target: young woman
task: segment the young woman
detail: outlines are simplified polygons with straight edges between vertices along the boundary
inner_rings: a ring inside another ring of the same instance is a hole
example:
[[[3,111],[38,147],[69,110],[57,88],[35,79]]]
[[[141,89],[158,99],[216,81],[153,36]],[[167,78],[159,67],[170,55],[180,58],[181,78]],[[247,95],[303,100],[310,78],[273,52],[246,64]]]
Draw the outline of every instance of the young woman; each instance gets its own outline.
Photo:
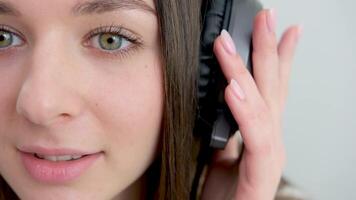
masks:
[[[0,199],[163,199],[189,199],[200,141],[192,135],[196,106],[196,84],[198,61],[200,25],[200,2],[195,0],[35,0],[0,0],[0,176]],[[217,151],[202,181],[204,186],[199,189],[199,199],[271,199],[275,196],[285,162],[285,152],[282,142],[281,119],[286,97],[291,62],[300,32],[298,25],[288,28],[278,43],[275,34],[276,21],[274,10],[262,10],[254,22],[253,45],[254,80],[247,71],[237,53],[228,33],[223,31],[214,44],[214,52],[229,83],[225,91],[225,99],[237,122],[245,145],[243,154],[238,165],[237,142],[235,137],[231,139],[224,151]]]

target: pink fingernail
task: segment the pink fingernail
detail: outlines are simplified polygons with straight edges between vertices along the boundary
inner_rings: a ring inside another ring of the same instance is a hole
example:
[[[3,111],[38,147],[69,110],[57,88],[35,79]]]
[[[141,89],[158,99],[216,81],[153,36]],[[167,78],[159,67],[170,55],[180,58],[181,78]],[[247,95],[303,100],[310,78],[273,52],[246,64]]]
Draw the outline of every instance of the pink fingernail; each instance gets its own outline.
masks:
[[[236,54],[236,48],[233,40],[228,32],[224,29],[221,32],[221,33],[223,45],[225,49],[229,54],[234,55]]]
[[[275,32],[276,26],[276,18],[275,9],[271,8],[273,9],[269,9],[267,13],[268,13],[267,16],[267,25],[270,32]]]
[[[242,89],[238,83],[233,79],[231,79],[230,84],[233,90],[232,90],[234,94],[238,99],[243,100],[245,99],[245,95]]]

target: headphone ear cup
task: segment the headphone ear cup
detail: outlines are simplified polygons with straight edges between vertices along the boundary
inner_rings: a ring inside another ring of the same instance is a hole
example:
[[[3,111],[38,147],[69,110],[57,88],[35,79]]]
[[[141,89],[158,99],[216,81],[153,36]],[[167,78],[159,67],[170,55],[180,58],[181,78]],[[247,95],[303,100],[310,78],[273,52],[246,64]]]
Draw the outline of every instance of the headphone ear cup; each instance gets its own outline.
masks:
[[[202,29],[200,45],[198,92],[198,105],[194,131],[194,134],[203,137],[203,142],[207,142],[209,146],[217,148],[224,148],[229,139],[238,129],[238,125],[234,119],[231,112],[224,99],[224,91],[227,85],[227,81],[221,70],[218,62],[213,52],[213,47],[215,39],[219,36],[222,29],[226,29],[231,35],[237,47],[237,51],[252,74],[252,63],[251,58],[252,44],[251,40],[253,21],[258,11],[262,9],[261,3],[257,0],[205,0],[202,5],[201,11],[203,24]]]
[[[203,137],[203,141],[210,143],[215,121],[217,120],[217,107],[219,103],[219,97],[221,100],[221,84],[221,80],[225,80],[218,63],[213,52],[213,48],[214,40],[219,36],[222,29],[227,29],[230,21],[231,9],[232,0],[205,0],[202,5],[201,9],[201,13],[203,25],[202,30],[200,44],[199,70],[198,89],[198,107],[194,133]]]
[[[209,161],[213,153],[213,149],[210,147],[210,143],[216,119],[217,119],[217,109],[219,94],[219,90],[216,85],[219,79],[216,77],[219,73],[220,68],[213,52],[213,44],[215,39],[220,33],[222,29],[227,29],[228,23],[230,17],[231,9],[229,5],[232,0],[204,0],[201,8],[202,24],[203,25],[202,30],[200,44],[199,70],[198,85],[198,105],[196,115],[194,130],[194,135],[202,137],[202,144],[197,159],[198,163],[196,166],[195,176],[192,185],[192,189],[190,195],[190,199],[197,199],[198,187],[200,183],[200,178],[205,166]]]
[[[252,22],[257,12],[262,9],[262,5],[256,0],[202,0],[203,2],[201,9],[202,23],[202,29],[200,45],[200,58],[198,84],[198,106],[194,129],[194,135],[202,137],[202,144],[197,159],[198,163],[196,167],[196,173],[192,184],[191,199],[196,199],[197,190],[200,182],[200,178],[206,164],[209,163],[214,150],[210,147],[224,148],[232,132],[238,130],[238,126],[224,100],[224,89],[226,85],[226,80],[222,73],[219,65],[213,53],[213,46],[215,38],[220,35],[221,29],[226,29],[232,36],[237,46],[237,51],[243,58],[248,67],[250,63],[250,55],[252,47],[251,42]]]

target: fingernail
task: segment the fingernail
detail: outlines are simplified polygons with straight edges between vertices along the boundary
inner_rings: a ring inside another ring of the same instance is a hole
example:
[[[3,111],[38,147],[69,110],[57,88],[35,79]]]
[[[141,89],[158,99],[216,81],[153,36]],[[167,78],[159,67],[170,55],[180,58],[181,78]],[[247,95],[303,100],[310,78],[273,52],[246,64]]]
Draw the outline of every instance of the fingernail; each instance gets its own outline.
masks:
[[[270,32],[275,32],[276,24],[276,18],[275,9],[271,8],[273,9],[269,9],[267,13],[268,13],[267,16],[267,25]]]
[[[225,49],[229,54],[234,55],[236,54],[236,48],[233,40],[228,32],[224,29],[222,30],[220,35],[222,36],[223,45]]]
[[[301,37],[303,33],[304,27],[303,25],[299,25],[298,28],[297,36],[296,41],[297,43]]]
[[[233,79],[231,79],[230,84],[232,88],[232,90],[234,94],[238,99],[243,100],[245,99],[245,95],[242,89],[238,83]]]

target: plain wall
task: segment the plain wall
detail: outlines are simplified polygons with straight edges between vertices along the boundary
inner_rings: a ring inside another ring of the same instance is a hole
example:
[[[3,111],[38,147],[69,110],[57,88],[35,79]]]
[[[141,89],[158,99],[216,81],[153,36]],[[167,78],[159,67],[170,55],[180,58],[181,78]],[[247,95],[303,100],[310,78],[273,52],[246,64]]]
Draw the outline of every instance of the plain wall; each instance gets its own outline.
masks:
[[[262,1],[266,8],[275,8],[278,19],[278,36],[290,24],[301,23],[304,27],[304,32],[297,51],[292,70],[288,100],[284,120],[284,139],[287,151],[287,166],[285,170],[285,175],[302,188],[315,200],[347,200],[356,199],[356,108],[356,54],[356,2],[349,0],[294,0],[265,0]]]

